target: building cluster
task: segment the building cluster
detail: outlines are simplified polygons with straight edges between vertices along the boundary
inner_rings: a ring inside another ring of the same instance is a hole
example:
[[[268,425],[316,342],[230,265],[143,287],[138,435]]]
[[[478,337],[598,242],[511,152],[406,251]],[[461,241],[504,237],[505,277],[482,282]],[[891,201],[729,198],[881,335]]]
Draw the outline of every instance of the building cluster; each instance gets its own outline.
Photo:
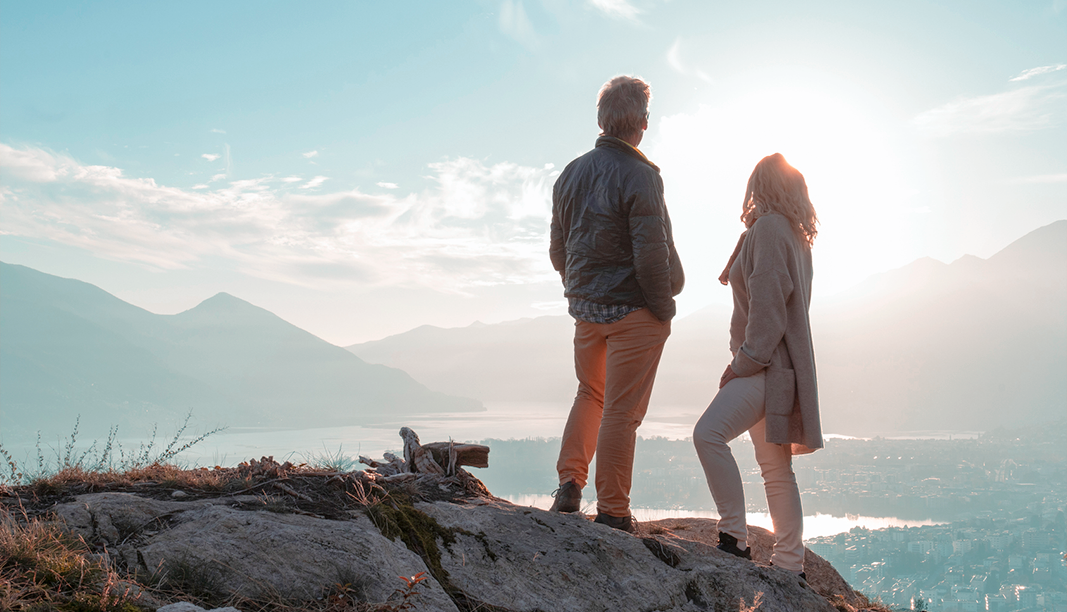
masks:
[[[808,540],[808,548],[831,562],[854,588],[896,609],[938,612],[1067,612],[1067,566],[1064,559],[1066,545],[1064,505],[1060,502],[1033,504],[1014,512],[986,513],[980,517],[938,525],[870,530],[858,526],[847,533]]]
[[[858,515],[920,521],[950,521],[977,516],[982,513],[1021,508],[1054,495],[1067,497],[1067,453],[1062,426],[1025,433],[993,434],[961,439],[829,439],[825,449],[793,459],[806,514]],[[705,476],[688,440],[639,439],[632,496],[635,507],[714,510],[714,504],[707,487]],[[740,440],[732,444],[744,481],[749,512],[766,512],[766,503],[760,474],[750,443]]]

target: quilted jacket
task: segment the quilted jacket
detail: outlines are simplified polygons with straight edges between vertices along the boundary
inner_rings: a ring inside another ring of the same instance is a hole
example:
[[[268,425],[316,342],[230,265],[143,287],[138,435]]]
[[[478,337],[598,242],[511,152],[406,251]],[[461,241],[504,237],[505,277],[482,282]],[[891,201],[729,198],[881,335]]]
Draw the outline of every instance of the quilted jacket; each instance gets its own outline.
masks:
[[[613,137],[601,136],[592,150],[569,163],[554,184],[550,253],[553,266],[563,277],[566,298],[577,298],[600,304],[645,307],[660,321],[670,321],[677,312],[674,297],[683,289],[684,273],[673,241],[671,225],[663,194],[663,184],[658,168],[637,149],[626,142]]]

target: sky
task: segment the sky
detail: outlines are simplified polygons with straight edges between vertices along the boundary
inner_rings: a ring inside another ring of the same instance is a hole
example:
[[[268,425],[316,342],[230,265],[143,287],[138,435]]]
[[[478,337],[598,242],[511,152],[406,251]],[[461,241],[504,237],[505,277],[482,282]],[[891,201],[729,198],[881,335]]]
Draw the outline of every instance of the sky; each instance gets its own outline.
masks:
[[[592,147],[597,136],[595,97],[602,83],[619,74],[639,75],[652,85],[649,129],[640,148],[661,168],[676,242],[688,278],[678,299],[680,316],[730,299],[716,279],[741,230],[740,205],[748,175],[761,157],[779,151],[804,174],[821,223],[815,251],[814,306],[873,275],[928,256],[948,263],[966,254],[988,257],[1028,232],[1067,215],[1067,0],[847,2],[843,1],[728,3],[678,0],[575,0],[378,3],[364,2],[100,2],[0,0],[0,260],[87,282],[160,315],[181,312],[224,290],[340,346],[377,339],[425,324],[452,327],[566,313],[561,285],[547,258],[552,183],[567,163]]]

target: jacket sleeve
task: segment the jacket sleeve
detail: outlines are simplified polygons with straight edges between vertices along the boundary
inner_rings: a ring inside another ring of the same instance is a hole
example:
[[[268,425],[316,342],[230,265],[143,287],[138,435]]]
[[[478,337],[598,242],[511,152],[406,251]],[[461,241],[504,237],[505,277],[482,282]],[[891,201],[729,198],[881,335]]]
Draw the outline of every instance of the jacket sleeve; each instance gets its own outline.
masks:
[[[633,194],[633,204],[630,209],[629,228],[637,282],[640,287],[647,306],[652,314],[662,322],[670,321],[675,315],[676,309],[672,280],[676,280],[678,289],[684,280],[681,276],[681,268],[672,278],[671,261],[672,244],[670,238],[670,226],[664,201],[662,183],[658,175],[641,188],[636,189]]]
[[[746,377],[755,374],[769,366],[774,352],[784,337],[787,323],[787,302],[793,291],[793,283],[789,273],[790,243],[790,228],[778,223],[764,223],[761,227],[757,221],[746,237],[743,249],[750,249],[751,257],[747,258],[745,273],[749,297],[749,305],[744,341],[730,366],[739,377]]]
[[[561,206],[559,196],[559,181],[558,179],[553,189],[553,199],[552,216],[550,228],[550,244],[549,251],[550,259],[554,269],[558,271],[563,276],[565,276],[566,260],[566,239],[563,228],[561,216]]]
[[[685,280],[684,272],[673,239],[672,225],[668,214],[664,206],[664,217],[666,222],[669,257],[671,292],[671,297],[679,295],[684,288]]]

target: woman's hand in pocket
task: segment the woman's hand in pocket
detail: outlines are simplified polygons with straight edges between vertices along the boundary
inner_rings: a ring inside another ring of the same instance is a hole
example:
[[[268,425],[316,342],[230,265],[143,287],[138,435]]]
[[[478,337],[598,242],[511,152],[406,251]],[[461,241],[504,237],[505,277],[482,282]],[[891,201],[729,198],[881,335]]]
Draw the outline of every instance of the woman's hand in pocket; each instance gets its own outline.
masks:
[[[733,370],[731,366],[728,364],[720,380],[719,387],[721,389],[731,380],[739,377]]]

